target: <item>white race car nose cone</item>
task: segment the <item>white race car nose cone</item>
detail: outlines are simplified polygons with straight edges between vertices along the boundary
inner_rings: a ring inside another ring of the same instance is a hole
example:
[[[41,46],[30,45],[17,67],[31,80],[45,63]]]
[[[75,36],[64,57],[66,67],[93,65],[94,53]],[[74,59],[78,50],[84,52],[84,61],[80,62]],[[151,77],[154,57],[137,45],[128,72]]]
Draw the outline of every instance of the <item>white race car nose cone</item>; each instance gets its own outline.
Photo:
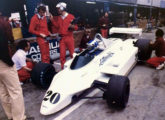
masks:
[[[45,96],[42,103],[40,111],[40,113],[44,115],[48,115],[49,114],[53,112],[51,111],[54,111],[52,107],[53,106],[57,106],[59,101],[60,101],[60,97],[61,97],[59,93],[53,93],[52,91],[48,91]]]
[[[60,100],[60,94],[58,93],[54,93],[53,95],[51,91],[48,91],[47,94],[43,100],[44,101],[48,101],[48,99],[50,103],[55,104]]]
[[[72,97],[71,95],[70,97],[70,95],[59,92],[53,92],[52,90],[48,90],[43,100],[41,105],[40,112],[42,115],[49,115],[51,114],[59,111],[70,103],[71,103]]]

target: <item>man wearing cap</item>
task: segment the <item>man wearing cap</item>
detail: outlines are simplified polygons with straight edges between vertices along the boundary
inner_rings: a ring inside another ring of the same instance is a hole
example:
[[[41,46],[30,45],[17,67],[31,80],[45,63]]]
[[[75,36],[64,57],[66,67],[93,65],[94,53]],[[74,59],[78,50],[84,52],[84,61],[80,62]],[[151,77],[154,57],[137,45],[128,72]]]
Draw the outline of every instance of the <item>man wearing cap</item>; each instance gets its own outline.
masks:
[[[37,37],[37,42],[39,46],[41,54],[41,61],[45,63],[50,63],[49,47],[49,45],[48,41],[45,40],[46,37],[50,35],[50,31],[49,33],[48,28],[46,17],[45,15],[46,11],[46,7],[42,4],[40,4],[37,8],[37,14],[34,15],[31,20],[29,28],[29,32],[36,35]]]
[[[70,57],[72,58],[73,57],[74,49],[74,44],[73,31],[78,29],[77,25],[73,24],[72,25],[72,21],[76,18],[71,14],[70,15],[67,11],[66,13],[66,5],[67,7],[66,3],[62,2],[61,2],[57,4],[56,7],[58,11],[59,16],[57,18],[55,22],[52,18],[51,20],[53,25],[57,27],[55,28],[58,28],[58,32],[62,38],[61,37],[60,44],[60,55],[61,69],[65,68],[64,67],[66,53],[66,49],[68,49],[70,53]]]

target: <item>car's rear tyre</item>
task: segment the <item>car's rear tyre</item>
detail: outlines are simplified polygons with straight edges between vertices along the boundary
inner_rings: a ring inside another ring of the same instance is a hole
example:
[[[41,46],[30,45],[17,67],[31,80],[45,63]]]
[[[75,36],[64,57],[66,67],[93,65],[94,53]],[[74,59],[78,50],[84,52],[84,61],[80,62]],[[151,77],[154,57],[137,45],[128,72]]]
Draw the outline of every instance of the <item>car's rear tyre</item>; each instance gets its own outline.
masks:
[[[32,83],[33,83],[37,86],[42,88],[46,88],[44,89],[48,88],[55,74],[56,74],[55,69],[51,64],[43,63],[39,62],[41,63],[37,63],[32,70],[31,75]]]
[[[150,40],[144,39],[139,39],[135,44],[136,47],[138,47],[138,60],[142,60],[143,61],[148,60],[151,56],[152,51],[149,45],[150,44]]]
[[[128,77],[123,76],[119,76],[115,75],[111,77],[107,85],[107,89],[104,94],[104,98],[106,99],[107,103],[110,107],[123,109],[124,108],[125,108],[128,102],[130,90],[130,83]]]

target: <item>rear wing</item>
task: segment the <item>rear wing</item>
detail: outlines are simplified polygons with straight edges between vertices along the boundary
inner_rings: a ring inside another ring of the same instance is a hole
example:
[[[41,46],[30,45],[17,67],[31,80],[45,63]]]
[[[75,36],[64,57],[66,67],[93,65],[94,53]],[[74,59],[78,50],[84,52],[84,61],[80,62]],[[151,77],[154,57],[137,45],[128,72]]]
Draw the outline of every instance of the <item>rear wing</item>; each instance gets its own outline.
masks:
[[[110,35],[116,33],[128,34],[137,35],[141,36],[142,34],[142,29],[140,28],[124,28],[114,27],[110,29],[109,32]]]

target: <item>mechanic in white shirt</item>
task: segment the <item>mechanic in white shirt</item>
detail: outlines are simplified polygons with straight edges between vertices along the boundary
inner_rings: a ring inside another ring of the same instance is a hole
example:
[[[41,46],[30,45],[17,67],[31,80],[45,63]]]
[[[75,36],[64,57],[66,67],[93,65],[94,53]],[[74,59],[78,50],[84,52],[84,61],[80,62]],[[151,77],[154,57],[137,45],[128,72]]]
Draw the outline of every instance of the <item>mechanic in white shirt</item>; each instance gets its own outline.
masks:
[[[20,81],[23,82],[24,82],[30,78],[30,72],[31,72],[34,65],[34,64],[31,59],[30,59],[26,57],[27,53],[30,48],[30,42],[28,42],[27,40],[23,40],[19,42],[18,45],[18,49],[14,55],[13,54],[12,61],[15,63],[19,78]]]

